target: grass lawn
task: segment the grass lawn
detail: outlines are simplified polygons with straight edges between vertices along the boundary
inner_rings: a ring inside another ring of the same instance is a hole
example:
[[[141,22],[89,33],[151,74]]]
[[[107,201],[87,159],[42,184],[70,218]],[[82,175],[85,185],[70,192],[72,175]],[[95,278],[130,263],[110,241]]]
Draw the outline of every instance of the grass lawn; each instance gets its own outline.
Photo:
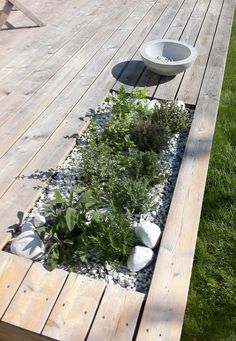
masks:
[[[202,212],[193,270],[190,290],[181,341],[236,341],[236,335],[236,211],[236,16],[235,18],[232,31],[227,63],[221,97],[217,123],[214,139]]]

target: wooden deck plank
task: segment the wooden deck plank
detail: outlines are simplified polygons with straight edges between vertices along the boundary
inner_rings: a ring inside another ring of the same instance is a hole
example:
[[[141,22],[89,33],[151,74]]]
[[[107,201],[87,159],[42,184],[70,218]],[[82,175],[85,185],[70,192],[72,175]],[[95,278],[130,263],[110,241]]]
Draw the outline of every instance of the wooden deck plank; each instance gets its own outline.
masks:
[[[5,244],[9,239],[11,235],[7,232],[7,228],[17,223],[17,212],[20,211],[27,212],[39,195],[39,191],[34,186],[35,182],[42,184],[41,180],[35,181],[32,176],[26,177],[24,182],[21,178],[15,180],[19,182],[9,191],[4,196],[0,202],[0,211],[4,211],[3,219],[1,220],[0,237],[0,244]],[[53,138],[38,155],[36,155],[36,159],[26,170],[23,174],[32,174],[39,169],[42,171],[46,169],[45,167],[54,168],[59,161],[65,157],[65,155],[74,142],[74,139],[65,139],[64,136],[70,136],[70,128],[73,128],[73,134],[80,130],[78,119],[78,110],[76,113],[77,117],[71,116],[75,119],[70,122],[70,119],[65,121],[62,126],[62,130],[59,128],[61,142],[59,142],[57,133],[57,139]],[[65,105],[71,106],[71,102],[67,100],[73,95],[77,101],[78,84],[74,84],[74,91],[68,90],[70,91],[66,93],[64,98],[59,98],[58,103],[55,107],[54,111],[48,110],[49,118],[52,111],[55,115],[55,110],[61,110],[61,114],[65,115]],[[109,87],[104,87],[102,92],[97,92],[96,88],[92,87],[92,92],[89,91],[91,97],[95,93],[99,96],[100,100],[107,94]],[[117,33],[105,47],[105,52],[108,48],[110,44],[110,50],[117,41]],[[121,32],[129,34],[132,30],[133,26],[130,26],[130,22],[127,18],[126,30],[121,30]],[[24,189],[25,196],[19,201],[17,193],[20,193]],[[144,31],[141,25],[139,25],[139,30],[134,34],[138,36]],[[11,207],[15,207],[15,214],[7,214],[11,212],[7,208]],[[87,105],[81,112],[80,116],[85,114],[87,110]],[[94,107],[99,103],[98,96],[93,100],[98,100],[97,102],[93,101]],[[110,74],[110,69],[106,69],[104,75]],[[38,126],[36,126],[36,136],[38,136]],[[52,153],[48,150],[54,145]],[[97,61],[95,56],[93,68]],[[138,14],[134,14],[134,19],[129,19],[133,21]],[[140,13],[143,13],[143,8],[141,8]],[[44,155],[50,155],[49,159]],[[90,102],[92,105],[92,98],[90,98]],[[149,15],[146,20],[149,22]],[[149,6],[153,6],[151,2]],[[55,153],[56,149],[59,153]],[[53,121],[55,116],[52,116]],[[47,112],[45,116],[47,119]]]
[[[81,30],[85,31],[86,25],[91,26],[93,20],[100,16],[102,11],[102,14],[105,8],[99,8],[96,12],[95,8],[97,7],[96,1],[93,6],[86,11],[86,13],[80,13],[80,15],[76,17],[76,21],[78,20],[80,24],[77,29],[75,33],[71,34],[70,32],[65,32],[51,29],[44,33],[44,40],[46,35],[48,41],[51,43],[39,47],[41,48],[31,55],[31,53],[27,56],[27,60],[22,61],[22,63],[17,63],[17,67],[11,68],[2,68],[0,72],[2,73],[6,71],[5,77],[2,77],[2,82],[0,85],[0,95],[1,105],[3,104],[2,99],[7,97],[8,102],[10,102],[10,98],[9,94],[12,94],[13,90],[17,88],[20,84],[24,85],[26,77],[28,76],[35,70],[39,73],[40,66],[44,64],[47,60],[52,60],[54,55],[59,51],[68,45],[70,45],[73,39],[77,38],[78,32],[81,36]],[[79,41],[76,49],[79,49],[80,43]],[[75,26],[73,19],[71,25]],[[37,45],[40,45],[39,40]],[[91,37],[92,33],[88,36]],[[73,52],[70,53],[73,55]],[[74,43],[76,44],[76,40]],[[55,64],[57,63],[55,60]]]
[[[7,1],[6,1],[4,6],[2,10],[0,12],[0,29],[1,29],[3,25],[4,25],[7,20],[7,19],[10,14],[13,7],[13,4]]]
[[[110,10],[107,11],[103,8],[101,8],[101,13],[97,10],[95,15],[87,14],[89,15],[84,15],[83,28],[70,40],[67,39],[65,46],[57,46],[60,48],[50,57],[45,56],[45,52],[43,50],[41,62],[44,56],[46,60],[39,65],[37,65],[38,61],[38,55],[36,55],[36,66],[34,61],[29,65],[23,67],[23,69],[15,73],[11,78],[4,82],[2,86],[0,86],[0,91],[2,95],[0,119],[0,125],[3,125],[11,117],[13,113],[20,109],[35,93],[37,91],[67,63],[72,59],[77,52],[84,46],[99,29],[103,21],[106,20]],[[27,78],[21,78],[24,74]]]
[[[36,262],[32,266],[30,270],[27,274],[5,313],[2,318],[2,321],[27,330],[37,333],[41,333],[53,306],[63,286],[68,274],[66,271],[57,269],[50,272],[44,269],[41,263]]]
[[[152,281],[136,341],[159,339],[167,341],[176,341],[180,339],[191,274],[199,221],[209,161],[210,153],[217,113],[227,51],[235,6],[235,0],[225,0],[211,52],[210,58],[201,90],[187,144],[177,181],[162,240]]]
[[[209,8],[209,10],[196,43],[196,48],[199,54],[194,64],[185,74],[181,83],[177,96],[187,103],[195,105],[199,94],[199,90],[201,86],[202,81],[208,60],[213,38],[218,22],[220,14],[223,1],[218,0],[214,3],[212,2]]]
[[[178,40],[181,36],[185,28],[186,22],[188,22],[189,18],[192,14],[192,12],[196,3],[196,0],[186,0],[182,5],[175,18],[171,24],[167,31],[164,35],[164,38],[169,39],[174,39]],[[148,95],[149,97],[153,97],[157,88],[158,85],[161,77],[158,75],[152,72],[145,67],[143,72],[141,76],[135,86],[141,88],[146,87],[147,89]],[[150,40],[155,39],[154,35]],[[169,91],[166,92],[169,93]]]
[[[153,280],[137,340],[161,339],[166,341],[178,340],[180,336],[190,277],[198,224],[208,163],[210,148],[216,116],[227,48],[234,7],[235,0],[224,0],[224,4],[208,62],[204,75],[200,96],[197,104],[196,117],[192,126],[184,161],[181,167],[180,179],[177,183],[173,207],[167,222],[167,229],[164,236]],[[133,57],[137,49],[137,45],[141,43],[149,33],[155,21],[155,15],[169,4],[170,0],[150,2],[150,10],[143,16],[128,22],[136,25],[129,28],[125,25],[126,34],[115,31],[102,47],[94,54],[76,75],[77,79],[68,88],[68,92],[56,94],[42,110],[44,114],[40,116],[38,130],[34,124],[29,129],[29,136],[42,139],[31,158],[26,158],[22,164],[22,168],[19,174],[21,178],[13,179],[17,174],[12,173],[13,181],[11,185],[0,201],[1,222],[0,231],[0,241],[2,245],[7,241],[6,227],[18,221],[16,214],[19,211],[27,212],[33,205],[41,190],[37,188],[32,188],[43,184],[41,175],[47,177],[50,172],[50,168],[55,168],[57,164],[61,162],[72,147],[76,133],[80,133],[86,127],[88,118],[83,121],[78,119],[86,114],[89,108],[95,108],[107,93],[114,83],[114,79],[110,74],[111,70],[119,64]],[[117,316],[122,314],[118,311],[112,311],[108,318],[115,316],[108,329],[104,328],[104,335],[98,335],[103,341],[106,336],[120,340],[131,339],[137,322],[137,315],[132,318],[133,312],[138,313],[140,309],[141,301],[138,308],[132,306],[134,299],[129,298],[131,303],[122,302],[126,305],[119,309],[128,313],[124,308],[127,304],[132,311],[127,318],[131,320],[131,329],[124,313],[119,323]],[[180,38],[195,39],[199,31],[195,27],[200,27],[210,0],[198,0],[196,8],[203,8],[200,14],[194,10]],[[17,332],[23,340],[38,340],[46,338],[12,325],[15,321],[9,323],[1,322],[0,329],[0,336],[4,341],[13,340]],[[166,34],[175,36],[182,30],[190,12],[190,8],[186,8],[186,12],[182,11],[184,4],[191,3],[191,0],[184,2]],[[96,331],[106,322],[110,307],[103,299],[89,336],[94,340]],[[47,123],[51,121],[50,115],[54,115],[58,121],[55,125],[55,129],[47,130]],[[38,109],[32,101],[27,108],[33,115]],[[15,149],[18,154],[18,160],[24,153],[24,149]],[[178,23],[177,18],[184,20],[175,30],[173,25]],[[52,309],[52,304],[45,314],[47,319]],[[12,154],[12,160],[9,159],[8,167],[14,159],[16,154]],[[25,148],[32,141],[26,139]],[[44,125],[47,136],[43,136],[43,129]],[[140,7],[140,3],[134,1],[134,5]],[[122,72],[122,65],[118,65],[118,70]],[[73,316],[74,307],[68,314]],[[161,260],[167,262],[159,267]],[[117,332],[111,329],[118,325]],[[189,225],[193,233],[189,234]],[[41,323],[41,332],[45,324]],[[106,315],[101,315],[103,308]],[[27,312],[22,320],[27,319]],[[21,301],[25,297],[22,292]],[[170,90],[173,86],[169,82]],[[25,111],[21,111],[22,118]],[[109,302],[113,302],[113,295]],[[79,85],[78,94],[76,86]],[[123,39],[117,40],[122,35]],[[36,298],[41,295],[35,294]],[[156,9],[156,13],[151,10]],[[107,60],[102,61],[103,57]]]
[[[129,60],[126,65],[120,76],[113,87],[113,90],[118,90],[122,84],[126,89],[127,92],[131,91],[137,82],[144,69],[144,65],[140,57],[139,51],[136,51],[130,62]],[[157,20],[155,24],[152,28],[147,37],[145,37],[145,41],[148,40],[163,38],[162,37],[178,12],[183,3],[183,0],[177,0],[173,3],[169,3],[165,10],[162,12],[157,13]],[[138,47],[141,45],[137,46]]]
[[[7,121],[2,125],[0,129],[2,136],[0,151],[0,156],[2,156],[10,147],[27,129],[57,96],[62,97],[60,93],[71,82],[75,76],[79,77],[79,73],[83,68],[102,46],[116,31],[121,24],[126,20],[136,7],[135,3],[131,2],[128,6],[123,7],[114,12],[110,17],[105,26],[104,24],[101,28],[69,61],[65,66],[61,69],[42,87],[36,92],[34,97],[32,97],[16,113],[12,113]],[[72,96],[74,95],[70,93],[75,89],[71,89],[68,96]],[[74,96],[76,97],[76,91]]]
[[[57,340],[50,338],[31,332],[12,325],[7,323],[1,322],[0,323],[0,341],[57,341]]]
[[[140,311],[144,297],[144,295],[140,293],[126,290],[118,286],[108,285],[99,308],[93,324],[87,339],[89,341],[99,341],[110,340],[125,341],[132,340]]]
[[[85,339],[95,314],[105,288],[105,282],[96,280],[72,273],[71,273],[55,305],[43,330],[42,335],[50,337],[59,340],[77,341]]]
[[[73,80],[65,90],[55,100],[31,127],[24,134],[0,160],[0,164],[9,165],[4,169],[0,169],[0,180],[1,186],[0,195],[3,195],[16,175],[20,173],[25,166],[37,152],[61,123],[73,107],[106,65],[112,57],[115,49],[114,42],[125,40],[132,30],[138,24],[140,17],[144,16],[152,4],[152,2],[141,6],[125,21],[120,30],[116,31],[115,35],[112,40],[107,43],[94,59],[94,63],[90,62],[88,66],[83,69]],[[17,137],[16,132],[6,131],[4,126],[4,133],[2,136],[2,148],[4,143],[6,149],[5,141],[8,147],[10,140],[13,144]],[[17,126],[18,133],[32,123],[32,115],[27,116],[28,121],[26,124],[21,116]],[[26,148],[25,141],[27,140],[28,144]],[[12,156],[15,155],[13,163],[12,161]],[[16,152],[20,157],[16,157]],[[7,137],[7,142],[4,138]],[[57,118],[55,121],[55,114]]]
[[[211,0],[198,0],[198,2],[180,38],[180,40],[190,44],[194,46],[197,40],[198,34],[201,28]],[[155,98],[163,99],[167,100],[171,100],[175,99],[178,89],[183,77],[183,73],[177,75],[173,78],[167,77],[162,77],[160,82],[154,95]],[[186,71],[189,72],[189,70]]]
[[[0,251],[0,320],[21,283],[30,267],[32,263],[30,260],[18,257],[14,255],[10,254],[6,252]]]
[[[21,63],[24,63],[28,60],[46,44],[49,44],[50,41],[53,42],[53,38],[61,34],[66,34],[72,33],[74,28],[80,23],[75,20],[90,4],[85,0],[76,0],[79,8],[78,12],[74,10],[73,2],[76,1],[70,0],[70,6],[66,5],[66,3],[58,3],[58,0],[53,0],[51,6],[45,3],[45,11],[43,10],[44,6],[38,7],[37,12],[39,11],[40,15],[47,23],[46,27],[34,29],[0,31],[1,39],[1,44],[5,51],[4,55],[1,55],[1,64],[0,75],[1,79],[10,72],[14,71],[14,69],[20,67]],[[62,21],[61,13],[64,13],[65,16]],[[17,11],[17,16],[20,16],[20,12]],[[16,35],[18,39],[14,39]],[[30,8],[33,6],[30,3]]]
[[[46,25],[33,13],[20,2],[17,0],[9,0],[13,5],[25,15],[33,21],[36,25],[41,27]]]
[[[0,41],[0,45],[1,49],[0,54],[1,68],[6,67],[10,63],[17,57],[17,50],[20,55],[23,51],[26,43],[29,47],[34,40],[34,37],[39,39],[40,35],[40,29],[29,29],[24,27],[28,20],[20,11],[12,11],[10,21],[12,28],[8,29],[7,27],[1,30],[0,33],[1,38]],[[57,24],[57,19],[60,12],[59,8],[55,7],[55,1],[57,2],[59,0],[52,0],[51,10],[54,6],[55,12],[48,10],[48,4],[45,4],[45,6],[38,7],[36,2],[31,3],[29,8],[31,8],[48,22],[48,26],[43,28],[43,31],[47,31],[49,27]],[[69,8],[62,4],[61,10],[65,12],[68,11],[69,15]],[[24,1],[25,5],[27,3]]]

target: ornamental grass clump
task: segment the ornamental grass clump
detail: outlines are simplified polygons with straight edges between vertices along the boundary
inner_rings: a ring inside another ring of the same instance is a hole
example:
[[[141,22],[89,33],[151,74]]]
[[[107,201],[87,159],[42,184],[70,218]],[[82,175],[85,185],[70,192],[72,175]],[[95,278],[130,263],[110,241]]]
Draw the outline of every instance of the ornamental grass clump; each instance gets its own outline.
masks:
[[[78,185],[69,192],[66,198],[58,192],[55,193],[55,199],[50,202],[48,213],[51,223],[42,233],[46,233],[53,266],[63,261],[72,266],[79,259],[84,260],[88,253],[96,255],[101,262],[108,261],[116,265],[125,264],[130,253],[136,242],[133,226],[135,216],[150,211],[152,207],[153,199],[152,195],[154,186],[162,182],[167,175],[161,156],[174,134],[182,132],[188,128],[190,123],[187,111],[181,109],[174,103],[164,102],[154,106],[150,106],[150,101],[146,99],[145,91],[136,90],[130,95],[122,87],[116,95],[106,98],[112,110],[102,125],[96,118],[91,123],[84,137],[84,144],[80,147],[81,162],[78,168]],[[108,208],[104,213],[104,207]]]

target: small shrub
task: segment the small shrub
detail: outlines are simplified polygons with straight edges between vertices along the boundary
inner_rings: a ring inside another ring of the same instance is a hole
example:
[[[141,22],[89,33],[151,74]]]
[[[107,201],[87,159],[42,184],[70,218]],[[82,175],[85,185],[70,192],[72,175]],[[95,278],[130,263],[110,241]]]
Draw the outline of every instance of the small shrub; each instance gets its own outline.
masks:
[[[163,164],[161,164],[159,155],[156,153],[152,151],[148,151],[144,152],[133,152],[128,156],[127,157],[127,171],[130,176],[135,179],[143,178],[144,177],[148,178],[149,182],[150,185],[154,185],[159,183],[164,180],[165,176],[165,170]]]
[[[127,177],[122,178],[124,179],[119,179],[111,184],[109,189],[111,194],[112,201],[114,202],[114,205],[122,211],[134,213],[145,213],[151,208],[152,200],[150,193],[150,189],[149,186],[150,184],[148,179],[144,177],[138,179],[134,179]]]
[[[175,102],[161,102],[159,107],[155,109],[152,115],[152,120],[162,127],[165,127],[165,129],[168,129],[171,135],[182,132],[190,127],[190,119],[187,111],[183,110],[177,106]]]
[[[92,219],[91,224],[92,233],[90,234],[87,227],[86,235],[90,240],[90,245],[91,249],[95,252],[99,259],[103,262],[107,260],[111,262],[115,265],[121,264],[125,264],[130,253],[131,249],[135,244],[135,236],[133,230],[132,230],[130,221],[113,206],[110,211],[106,214],[97,216],[96,214]]]
[[[153,121],[149,119],[139,119],[133,126],[131,129],[131,138],[135,143],[138,149],[142,151],[153,151],[157,153],[160,153],[162,149],[166,148],[170,137],[169,129],[162,125],[157,122]]]

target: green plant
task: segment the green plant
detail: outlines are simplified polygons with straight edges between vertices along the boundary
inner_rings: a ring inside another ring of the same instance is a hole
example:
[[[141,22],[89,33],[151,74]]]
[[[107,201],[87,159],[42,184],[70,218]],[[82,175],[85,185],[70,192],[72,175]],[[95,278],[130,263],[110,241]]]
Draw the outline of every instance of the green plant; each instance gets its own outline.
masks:
[[[90,228],[91,233],[90,234],[87,227],[86,235],[89,240],[90,238],[90,246],[92,250],[94,250],[99,259],[103,262],[107,260],[111,262],[115,265],[125,264],[126,261],[130,253],[131,249],[135,244],[135,236],[132,228],[131,227],[131,222],[112,205],[110,211],[106,214],[100,214],[96,211],[92,218]]]
[[[41,237],[44,239],[46,234],[50,241],[50,247],[47,253],[51,254],[51,263],[54,268],[59,263],[66,259],[70,265],[72,262],[72,255],[76,254],[79,249],[79,244],[80,234],[86,221],[86,211],[99,207],[100,201],[95,198],[91,190],[82,191],[81,189],[75,188],[69,193],[68,198],[64,198],[57,189],[54,193],[54,199],[49,202],[49,207],[46,212],[48,217],[50,220],[50,226],[47,227],[40,230]]]
[[[151,207],[152,203],[152,198],[150,194],[150,184],[149,180],[145,177],[134,179],[127,177],[122,178],[124,179],[117,179],[117,181],[111,183],[109,189],[112,200],[115,206],[120,210],[125,212],[138,213],[144,213],[148,211]]]
[[[158,154],[153,151],[148,151],[144,152],[140,151],[135,151],[137,152],[132,151],[127,157],[127,167],[126,165],[127,172],[132,178],[137,179],[145,177],[148,179],[150,185],[154,185],[159,183],[164,180],[166,175],[166,171],[164,165],[160,162],[160,158],[159,154]]]
[[[182,132],[189,128],[191,121],[190,123],[190,118],[187,111],[182,109],[177,106],[175,102],[168,102],[162,101],[164,102],[160,102],[160,106],[154,110],[153,114],[152,115],[152,120],[158,124],[159,126],[163,127],[169,131],[171,135]]]
[[[71,267],[78,256],[82,261],[88,252],[94,252],[101,261],[107,260],[114,263],[125,263],[131,249],[134,245],[134,232],[131,226],[131,218],[133,214],[147,212],[152,206],[151,186],[160,183],[166,175],[158,153],[167,146],[169,139],[174,132],[174,116],[179,117],[177,126],[182,129],[186,122],[186,114],[182,114],[176,106],[162,104],[160,114],[157,108],[148,110],[145,91],[135,90],[129,95],[122,86],[115,96],[111,96],[107,99],[112,105],[112,115],[107,119],[104,127],[97,126],[96,120],[92,120],[86,133],[84,143],[81,147],[81,163],[78,169],[80,176],[79,182],[83,189],[74,188],[66,199],[56,190],[55,199],[50,202],[50,208],[48,214],[51,220],[50,226],[42,231],[42,235],[46,233],[50,241],[50,253],[53,266],[65,260]],[[98,208],[109,206],[109,212],[102,214]],[[92,218],[88,221],[88,215]]]
[[[150,119],[138,119],[134,124],[131,129],[131,138],[135,143],[138,149],[142,151],[153,151],[157,153],[160,153],[162,149],[166,148],[170,137],[170,132],[168,128]]]

